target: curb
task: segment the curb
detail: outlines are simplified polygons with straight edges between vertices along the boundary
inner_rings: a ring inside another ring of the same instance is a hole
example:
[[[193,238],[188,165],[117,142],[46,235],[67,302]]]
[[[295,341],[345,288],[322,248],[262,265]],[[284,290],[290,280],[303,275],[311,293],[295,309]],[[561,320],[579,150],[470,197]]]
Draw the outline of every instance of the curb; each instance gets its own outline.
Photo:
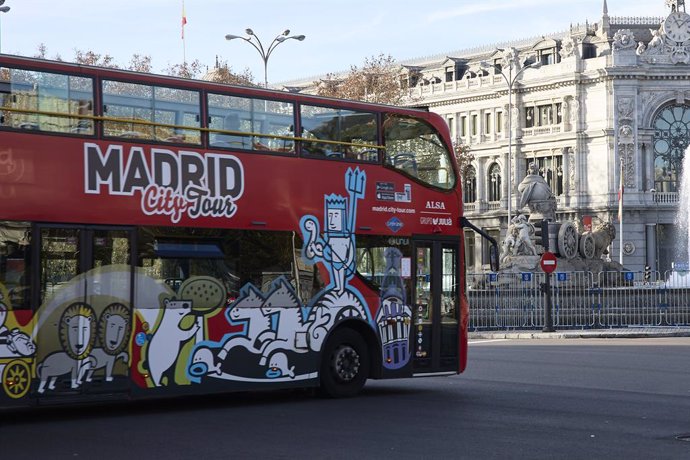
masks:
[[[681,328],[660,328],[629,328],[613,329],[591,330],[567,330],[552,332],[544,332],[536,330],[510,331],[491,331],[469,332],[468,338],[476,340],[479,339],[572,339],[595,338],[642,338],[665,337],[690,337],[690,328],[683,327]]]

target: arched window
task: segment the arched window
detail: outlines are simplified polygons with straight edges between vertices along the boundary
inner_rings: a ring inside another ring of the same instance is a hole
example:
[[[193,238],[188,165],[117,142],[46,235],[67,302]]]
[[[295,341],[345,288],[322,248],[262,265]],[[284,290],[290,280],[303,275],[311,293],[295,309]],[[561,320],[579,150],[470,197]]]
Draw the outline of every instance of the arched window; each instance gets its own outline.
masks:
[[[501,168],[497,163],[493,163],[489,169],[488,180],[489,185],[488,190],[489,192],[488,201],[499,201],[501,198]]]
[[[682,167],[682,162],[686,149],[690,143],[690,107],[685,104],[675,104],[666,107],[657,114],[653,121],[654,135],[654,167],[655,187],[657,191],[670,192],[677,192],[678,182]]]
[[[466,168],[463,180],[463,203],[474,203],[477,198],[477,186],[476,171],[473,166],[470,165]]]

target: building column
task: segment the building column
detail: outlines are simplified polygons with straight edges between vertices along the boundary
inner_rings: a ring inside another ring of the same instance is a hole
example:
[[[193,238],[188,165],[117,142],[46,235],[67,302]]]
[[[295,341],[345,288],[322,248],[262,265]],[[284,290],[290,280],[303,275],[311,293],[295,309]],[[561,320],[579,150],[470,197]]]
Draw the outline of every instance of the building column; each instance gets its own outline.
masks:
[[[486,186],[488,174],[486,166],[486,158],[477,159],[477,198],[476,202],[481,203],[485,203],[488,201],[488,197],[486,189]],[[481,205],[477,208],[477,212],[481,210]]]
[[[642,158],[645,175],[645,182],[643,185],[643,190],[649,190],[655,188],[654,163],[654,155],[652,142],[646,139],[642,139],[638,141],[640,148],[640,157]]]
[[[502,194],[501,201],[503,209],[508,209],[508,200],[510,199],[512,191],[510,186],[512,181],[511,177],[514,173],[512,167],[509,163],[510,159],[508,153],[506,152],[502,170],[501,175],[503,183],[501,184]],[[513,156],[515,155],[514,148],[513,144]]]

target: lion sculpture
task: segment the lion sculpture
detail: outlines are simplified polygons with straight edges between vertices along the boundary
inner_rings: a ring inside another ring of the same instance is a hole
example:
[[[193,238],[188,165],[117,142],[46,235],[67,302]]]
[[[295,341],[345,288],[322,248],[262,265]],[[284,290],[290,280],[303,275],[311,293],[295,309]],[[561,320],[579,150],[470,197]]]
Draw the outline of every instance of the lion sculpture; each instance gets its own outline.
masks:
[[[594,240],[595,249],[593,259],[601,259],[602,255],[608,254],[607,248],[609,247],[616,236],[616,231],[614,225],[610,222],[602,222],[594,228],[591,234]]]

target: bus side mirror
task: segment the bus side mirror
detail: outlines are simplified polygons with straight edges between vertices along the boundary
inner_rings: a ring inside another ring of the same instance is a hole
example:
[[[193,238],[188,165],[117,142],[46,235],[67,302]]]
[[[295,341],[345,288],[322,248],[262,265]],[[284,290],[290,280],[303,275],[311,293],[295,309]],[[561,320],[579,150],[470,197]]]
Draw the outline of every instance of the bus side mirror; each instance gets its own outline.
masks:
[[[482,229],[476,226],[470,222],[465,216],[460,218],[459,224],[461,228],[469,228],[481,235],[485,239],[489,242],[489,259],[490,267],[493,272],[499,272],[499,254],[498,245],[497,241]]]

